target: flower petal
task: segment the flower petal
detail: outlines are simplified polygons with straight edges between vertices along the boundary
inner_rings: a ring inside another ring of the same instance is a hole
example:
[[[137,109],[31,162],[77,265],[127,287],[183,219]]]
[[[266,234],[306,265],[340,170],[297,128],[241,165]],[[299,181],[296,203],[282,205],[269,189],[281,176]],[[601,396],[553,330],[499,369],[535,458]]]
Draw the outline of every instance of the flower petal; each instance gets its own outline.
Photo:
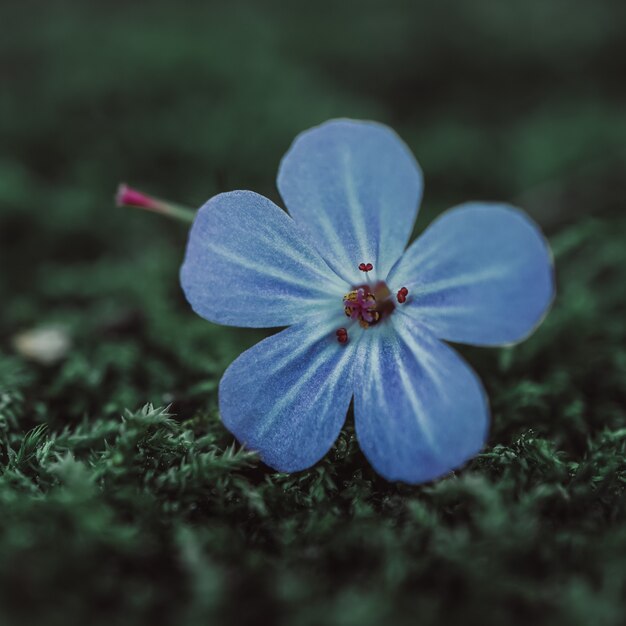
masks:
[[[288,325],[304,319],[316,311],[335,305],[341,308],[341,297],[347,287],[327,265],[302,231],[288,215],[267,198],[249,191],[234,191],[214,196],[199,211],[190,232],[185,260],[181,270],[181,284],[188,300],[199,315],[216,323],[246,327],[274,327]]]
[[[264,340],[239,356],[228,368],[221,381],[219,391],[219,402],[223,422],[239,441],[251,449],[259,452],[263,461],[275,469],[288,472],[302,470],[316,463],[329,449],[337,437],[344,422],[353,392],[352,375],[356,337],[344,345],[338,343],[334,332],[339,326],[336,319],[319,317],[284,330]]]
[[[366,332],[359,347],[358,366],[355,370],[355,398],[354,402],[356,434],[363,452],[377,471],[388,480],[400,480],[410,483],[426,482],[440,476],[461,465],[480,450],[485,440],[489,420],[486,396],[476,375],[452,349],[432,336],[427,330],[405,316],[397,316],[373,332]]]
[[[541,323],[552,302],[555,290],[553,262],[548,244],[537,225],[521,211],[507,205],[483,203],[467,203],[447,211],[428,228],[410,247],[387,279],[394,288],[406,286],[411,296],[401,310],[428,327],[437,337],[451,341],[476,345],[504,345],[523,340]]]
[[[280,164],[277,185],[291,216],[309,230],[323,256],[337,273],[353,284],[363,278],[358,269],[359,263],[373,263],[372,277],[382,279],[401,255],[411,234],[423,188],[421,171],[410,150],[392,130],[378,123],[348,120],[333,120],[299,134]]]

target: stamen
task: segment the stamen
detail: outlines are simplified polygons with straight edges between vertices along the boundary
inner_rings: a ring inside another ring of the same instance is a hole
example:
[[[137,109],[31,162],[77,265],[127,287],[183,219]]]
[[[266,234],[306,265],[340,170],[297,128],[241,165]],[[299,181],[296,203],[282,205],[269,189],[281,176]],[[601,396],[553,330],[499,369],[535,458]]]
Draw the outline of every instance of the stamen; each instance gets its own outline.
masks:
[[[361,326],[365,328],[376,323],[380,316],[376,309],[376,298],[366,286],[362,286],[344,296],[344,313],[353,320],[359,322]]]
[[[407,288],[406,287],[402,287],[397,293],[397,301],[401,304],[405,303],[409,292]]]
[[[337,341],[341,344],[346,344],[348,341],[348,333],[346,329],[347,328],[341,327],[343,328],[339,328],[336,332]]]
[[[354,286],[352,291],[343,296],[343,303],[345,315],[354,321],[358,322],[361,327],[365,329],[369,328],[377,324],[393,312],[395,306],[393,297],[384,281],[379,281],[374,284],[368,283]]]
[[[359,266],[359,270],[364,272],[368,272],[372,270],[373,269],[373,265],[370,263],[360,263]]]

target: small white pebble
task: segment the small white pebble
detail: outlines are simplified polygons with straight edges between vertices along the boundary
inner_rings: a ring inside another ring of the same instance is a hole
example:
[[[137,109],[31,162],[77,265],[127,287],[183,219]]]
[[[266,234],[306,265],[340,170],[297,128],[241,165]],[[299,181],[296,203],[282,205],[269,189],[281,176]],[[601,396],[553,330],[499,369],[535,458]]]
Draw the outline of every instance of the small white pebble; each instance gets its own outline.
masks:
[[[15,350],[23,357],[42,364],[49,365],[56,363],[65,357],[70,349],[72,344],[69,333],[64,328],[56,326],[43,327],[35,328],[16,334],[13,338],[12,342]]]

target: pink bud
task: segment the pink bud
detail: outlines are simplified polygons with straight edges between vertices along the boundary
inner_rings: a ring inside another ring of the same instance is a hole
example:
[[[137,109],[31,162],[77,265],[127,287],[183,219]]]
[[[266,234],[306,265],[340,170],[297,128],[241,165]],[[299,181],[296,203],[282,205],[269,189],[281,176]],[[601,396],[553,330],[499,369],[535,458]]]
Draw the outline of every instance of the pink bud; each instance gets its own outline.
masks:
[[[163,207],[163,203],[156,199],[130,187],[125,184],[120,184],[115,197],[117,206],[131,206],[143,208],[150,210],[160,211]]]
[[[137,207],[162,214],[178,220],[190,223],[194,221],[195,211],[187,207],[155,198],[132,188],[125,184],[119,184],[115,198],[117,206]]]

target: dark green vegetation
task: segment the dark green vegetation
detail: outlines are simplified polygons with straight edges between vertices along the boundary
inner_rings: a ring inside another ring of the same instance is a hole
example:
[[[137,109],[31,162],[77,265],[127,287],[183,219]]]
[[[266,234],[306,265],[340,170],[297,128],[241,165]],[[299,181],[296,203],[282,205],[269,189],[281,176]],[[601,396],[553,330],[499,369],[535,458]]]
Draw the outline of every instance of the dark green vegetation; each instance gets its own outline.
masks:
[[[626,216],[624,212],[626,151],[626,51],[624,2],[569,3],[569,1],[418,3],[313,3],[185,3],[1,1],[0,16],[0,620],[3,624],[256,624],[278,622],[301,625],[480,624],[618,625],[626,613],[626,327]],[[493,429],[485,452],[455,476],[418,488],[383,482],[366,465],[348,425],[334,449],[317,467],[295,476],[276,475],[238,447],[221,425],[215,403],[218,378],[231,359],[263,334],[219,328],[194,317],[182,298],[176,279],[186,236],[186,226],[112,207],[112,194],[119,179],[194,206],[221,189],[250,188],[276,197],[273,182],[279,158],[297,132],[332,116],[371,117],[392,124],[414,149],[425,171],[427,187],[420,228],[445,206],[473,198],[513,200],[527,208],[549,233],[557,259],[559,294],[553,313],[532,339],[512,350],[463,350],[484,380],[492,401]],[[11,348],[16,332],[48,324],[64,324],[74,344],[64,360],[48,367],[24,359]]]

